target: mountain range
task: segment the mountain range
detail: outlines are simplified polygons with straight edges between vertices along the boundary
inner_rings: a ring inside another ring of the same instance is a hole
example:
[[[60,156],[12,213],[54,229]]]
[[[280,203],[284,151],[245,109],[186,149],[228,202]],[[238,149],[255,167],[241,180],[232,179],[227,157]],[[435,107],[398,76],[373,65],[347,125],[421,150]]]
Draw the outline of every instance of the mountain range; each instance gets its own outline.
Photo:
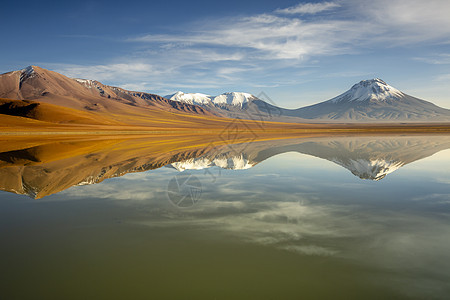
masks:
[[[164,97],[181,102],[200,105],[213,114],[219,112],[228,117],[236,117],[291,122],[415,122],[450,122],[450,110],[438,106],[430,102],[410,96],[389,85],[379,78],[361,81],[339,96],[320,103],[296,109],[285,109],[257,98],[257,97],[247,93],[227,93],[217,96],[212,96],[196,93],[188,94],[180,92]],[[229,101],[222,101],[225,97]]]
[[[7,73],[0,75],[0,97],[19,100],[34,100],[71,108],[93,111],[104,111],[117,112],[125,109],[127,111],[134,107],[144,107],[149,106],[158,107],[168,111],[175,111],[194,112],[198,114],[207,114],[202,108],[185,103],[169,100],[157,95],[146,93],[129,91],[121,88],[106,85],[94,80],[72,79],[53,71],[48,70],[35,66],[29,66],[24,69]]]
[[[51,114],[46,111],[58,109],[53,106],[64,107],[63,111],[68,119],[61,119],[60,123],[88,123],[112,125],[148,125],[150,121],[164,117],[160,123],[169,124],[180,122],[198,122],[197,116],[201,116],[205,120],[217,120],[223,118],[235,118],[253,120],[298,123],[370,123],[379,122],[383,123],[418,122],[450,122],[450,110],[437,106],[430,102],[410,96],[389,85],[381,79],[364,80],[354,85],[347,91],[332,99],[309,106],[296,109],[285,109],[248,93],[238,92],[229,92],[214,96],[198,93],[188,93],[178,92],[164,97],[149,93],[128,90],[103,84],[95,80],[74,78],[69,78],[61,74],[35,66],[30,66],[21,70],[0,74],[0,114],[30,118],[48,122],[52,121]],[[4,117],[5,121],[12,122],[11,117]],[[47,114],[48,118],[40,119],[39,116]]]
[[[0,74],[0,135],[13,133],[28,134],[34,132],[57,132],[66,134],[89,134],[93,132],[97,134],[175,134],[183,132],[185,134],[219,134],[231,126],[235,130],[253,135],[257,132],[267,134],[269,129],[288,131],[296,131],[306,128],[319,126],[310,124],[301,124],[271,123],[262,128],[260,123],[251,120],[235,122],[225,117],[219,112],[211,112],[198,105],[171,100],[154,94],[127,90],[117,87],[105,85],[97,81],[88,79],[70,78],[58,73],[35,66],[30,66],[21,70]]]

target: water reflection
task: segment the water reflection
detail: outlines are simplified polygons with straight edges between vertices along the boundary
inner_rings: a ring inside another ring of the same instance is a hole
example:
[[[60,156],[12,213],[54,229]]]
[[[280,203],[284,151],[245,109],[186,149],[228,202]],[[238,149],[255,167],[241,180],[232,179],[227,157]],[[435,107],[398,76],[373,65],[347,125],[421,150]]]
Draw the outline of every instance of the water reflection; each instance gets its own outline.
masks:
[[[55,194],[39,201],[0,191],[0,237],[2,241],[0,256],[9,258],[2,266],[2,292],[9,298],[54,298],[75,299],[86,298],[181,299],[187,298],[204,299],[296,299],[301,298],[334,299],[338,295],[346,299],[447,299],[450,292],[450,168],[449,151],[436,152],[450,148],[450,136],[362,136],[356,137],[313,137],[234,144],[210,143],[206,141],[167,140],[163,142],[148,139],[57,141],[36,145],[25,141],[20,148],[3,150],[0,172],[3,188],[37,197]],[[26,281],[27,289],[20,288]]]
[[[450,136],[442,135],[438,136],[392,136],[310,137],[294,139],[259,141],[248,143],[229,144],[209,142],[194,143],[188,148],[185,140],[168,140],[142,139],[124,140],[110,139],[102,140],[52,141],[31,147],[23,147],[28,144],[23,142],[16,147],[0,153],[0,188],[5,191],[27,195],[33,198],[41,198],[64,190],[72,186],[95,184],[109,178],[119,177],[128,173],[141,172],[160,168],[164,166],[180,171],[193,170],[200,170],[216,167],[233,170],[242,170],[251,168],[276,155],[288,152],[297,152],[328,160],[349,170],[361,179],[378,180],[407,164],[450,148]]]

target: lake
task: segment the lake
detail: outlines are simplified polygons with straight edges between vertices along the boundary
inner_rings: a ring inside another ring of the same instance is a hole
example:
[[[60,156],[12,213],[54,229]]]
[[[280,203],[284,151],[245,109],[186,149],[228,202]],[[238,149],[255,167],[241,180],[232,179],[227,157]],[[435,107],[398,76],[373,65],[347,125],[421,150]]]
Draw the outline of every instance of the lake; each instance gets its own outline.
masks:
[[[450,292],[450,135],[375,135],[371,136],[310,136],[293,139],[254,140],[235,143],[198,143],[188,148],[194,139],[171,141],[145,138],[120,140],[108,139],[51,140],[45,143],[22,140],[0,153],[0,266],[1,270],[0,297],[4,299],[382,299],[447,299]]]

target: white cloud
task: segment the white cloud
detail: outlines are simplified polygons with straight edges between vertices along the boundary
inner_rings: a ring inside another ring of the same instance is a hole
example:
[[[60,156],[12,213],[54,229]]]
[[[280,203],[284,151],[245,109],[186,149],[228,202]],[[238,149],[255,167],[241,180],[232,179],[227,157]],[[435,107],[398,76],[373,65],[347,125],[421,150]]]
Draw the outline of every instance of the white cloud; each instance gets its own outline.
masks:
[[[339,8],[340,14],[332,15],[319,18],[310,18],[306,20],[290,16],[281,17],[270,13],[211,22],[179,34],[153,35],[146,35],[129,39],[130,42],[141,42],[153,44],[161,44],[160,47],[177,49],[184,48],[208,53],[212,47],[219,47],[227,50],[228,55],[233,55],[236,61],[291,59],[305,61],[311,57],[327,55],[349,54],[360,51],[360,46],[369,47],[389,47],[402,44],[413,44],[426,41],[440,42],[450,42],[450,5],[445,1],[433,1],[429,2],[397,0],[393,1],[381,0],[361,3],[354,0],[346,0],[338,4],[331,2],[301,4],[289,8],[276,10],[279,12],[318,12],[333,8]]]
[[[129,83],[121,84],[121,86],[120,87],[127,90],[136,91],[143,91],[150,90],[152,87],[153,86],[149,83],[145,82],[141,82],[139,83]]]
[[[414,44],[426,41],[432,41],[435,43],[450,43],[450,37],[450,2],[446,0],[432,0],[428,1],[416,0],[385,0],[369,1],[347,0],[343,2],[347,12],[346,16],[354,15],[357,19],[364,20],[380,28],[381,32],[378,36],[368,36],[367,39],[373,39],[378,43],[385,43],[386,47],[393,45],[404,44]]]
[[[315,14],[336,8],[340,6],[339,4],[332,2],[324,2],[320,3],[301,3],[295,6],[290,7],[282,9],[278,9],[274,12],[284,14]]]
[[[104,80],[115,80],[113,79],[129,76],[133,76],[133,77],[150,73],[161,73],[154,66],[148,63],[144,63],[140,62],[131,61],[129,62],[117,63],[102,65],[92,65],[88,66],[76,65],[56,65],[56,71],[60,72],[70,77],[79,78],[93,79],[101,81]]]
[[[414,60],[436,65],[449,64],[450,64],[450,53],[442,53],[436,55],[425,57],[418,57],[414,58]]]
[[[189,41],[197,50],[208,51],[208,47],[218,46],[227,48],[236,60],[263,60],[292,59],[303,60],[312,55],[333,55],[351,52],[349,44],[363,37],[361,29],[365,25],[360,25],[358,30],[355,30],[355,23],[347,21],[337,20],[314,22],[305,22],[297,18],[285,18],[268,15],[259,15],[238,20],[230,24],[220,25],[206,31],[195,32],[192,34],[170,35],[147,35],[133,39],[129,41],[153,43],[185,43]],[[367,26],[364,32],[373,30]],[[240,53],[239,57],[236,53]]]
[[[442,75],[438,75],[436,78],[437,81],[442,82],[450,82],[450,74],[440,74]]]
[[[222,92],[227,91],[228,86],[269,87],[297,84],[300,79],[294,73],[302,68],[320,65],[320,60],[325,57],[346,54],[359,54],[397,46],[420,47],[426,44],[441,44],[450,42],[450,2],[435,0],[427,1],[409,0],[385,0],[369,1],[344,0],[337,2],[307,3],[263,14],[234,17],[187,24],[182,28],[172,28],[171,34],[149,34],[126,39],[132,50],[127,56],[116,58],[110,63],[89,66],[73,65],[63,65],[55,66],[54,70],[73,77],[81,77],[95,79],[127,88],[158,92],[190,88],[202,93],[205,89],[220,88]],[[444,56],[428,59],[430,63],[448,63],[448,56]],[[337,14],[314,15],[314,13],[335,9]],[[300,14],[311,14],[305,17]]]

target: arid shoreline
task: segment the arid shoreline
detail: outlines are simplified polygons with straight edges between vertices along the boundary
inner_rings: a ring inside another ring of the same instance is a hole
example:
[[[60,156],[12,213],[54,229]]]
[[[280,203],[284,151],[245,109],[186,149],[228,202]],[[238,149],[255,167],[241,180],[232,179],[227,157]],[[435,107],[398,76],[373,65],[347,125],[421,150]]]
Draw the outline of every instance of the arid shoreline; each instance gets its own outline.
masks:
[[[63,126],[60,128],[28,128],[1,128],[0,136],[31,136],[35,135],[39,136],[46,135],[145,135],[211,135],[220,134],[226,132],[232,132],[242,134],[251,133],[258,134],[289,134],[316,134],[355,133],[359,134],[378,133],[450,133],[450,124],[360,124],[356,125],[350,124],[291,124],[284,126],[285,124],[276,125],[272,123],[269,125],[265,124],[260,126],[253,124],[249,127],[247,123],[238,124],[234,125],[230,123],[231,126],[220,126],[210,129],[186,128],[176,128],[152,130],[148,128],[117,128],[111,129],[103,127],[104,128],[69,127]]]

